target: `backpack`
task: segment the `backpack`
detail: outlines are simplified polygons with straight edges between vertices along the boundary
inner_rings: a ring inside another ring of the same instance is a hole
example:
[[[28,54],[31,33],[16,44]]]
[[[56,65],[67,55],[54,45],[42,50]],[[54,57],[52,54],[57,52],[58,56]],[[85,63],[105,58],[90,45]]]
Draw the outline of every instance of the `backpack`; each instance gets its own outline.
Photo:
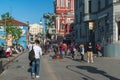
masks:
[[[80,48],[79,50],[80,54],[82,52],[82,48]]]
[[[35,53],[32,45],[32,49],[29,53],[29,56],[28,57],[30,61],[33,61],[35,58]]]

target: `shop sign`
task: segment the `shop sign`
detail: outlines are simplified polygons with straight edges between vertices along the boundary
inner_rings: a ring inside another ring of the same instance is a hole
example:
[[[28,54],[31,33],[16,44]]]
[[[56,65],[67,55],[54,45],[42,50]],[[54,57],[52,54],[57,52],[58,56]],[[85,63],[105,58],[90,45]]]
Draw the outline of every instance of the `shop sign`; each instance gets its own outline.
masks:
[[[93,22],[89,22],[89,30],[93,30],[94,26],[94,23]]]

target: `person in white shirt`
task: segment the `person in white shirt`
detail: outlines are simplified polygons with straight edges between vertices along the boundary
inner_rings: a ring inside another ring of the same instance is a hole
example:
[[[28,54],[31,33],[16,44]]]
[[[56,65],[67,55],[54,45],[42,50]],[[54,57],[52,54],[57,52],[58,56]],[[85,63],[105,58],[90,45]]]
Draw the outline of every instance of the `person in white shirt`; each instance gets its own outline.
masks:
[[[9,46],[6,50],[6,54],[7,56],[11,56],[12,55],[12,51],[10,47]]]
[[[32,70],[32,78],[35,78],[36,75],[36,79],[37,78],[41,77],[39,76],[40,74],[40,57],[42,54],[42,49],[39,44],[40,44],[39,40],[35,40],[35,44],[33,48],[33,49],[35,53],[35,60],[32,61],[32,68],[31,66]]]
[[[29,52],[33,49],[32,48],[33,45],[31,41],[28,46]]]

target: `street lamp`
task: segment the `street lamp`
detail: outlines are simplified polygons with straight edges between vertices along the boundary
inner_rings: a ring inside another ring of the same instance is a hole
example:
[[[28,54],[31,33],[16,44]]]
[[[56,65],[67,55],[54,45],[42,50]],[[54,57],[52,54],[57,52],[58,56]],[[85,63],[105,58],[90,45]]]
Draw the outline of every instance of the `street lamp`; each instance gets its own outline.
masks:
[[[44,43],[45,34],[44,27],[43,27],[42,31],[43,37],[42,35],[43,43]],[[41,27],[42,25],[42,21],[41,19],[39,23],[40,25]]]

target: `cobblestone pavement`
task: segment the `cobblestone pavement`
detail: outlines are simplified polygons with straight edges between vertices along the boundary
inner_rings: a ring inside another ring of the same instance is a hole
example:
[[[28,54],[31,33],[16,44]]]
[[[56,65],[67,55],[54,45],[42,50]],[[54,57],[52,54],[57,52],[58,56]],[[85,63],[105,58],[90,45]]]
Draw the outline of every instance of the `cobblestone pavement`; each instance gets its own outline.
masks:
[[[94,59],[94,63],[87,63],[86,61],[82,62],[79,60],[80,56],[77,56],[75,60],[72,60],[70,56],[65,57],[67,58],[56,60],[52,59],[51,56],[55,54],[51,53],[48,55],[46,55],[42,56],[41,62],[40,79],[37,80],[119,80],[120,80],[120,75],[119,77],[120,71],[120,59],[111,58],[101,57],[95,57]],[[26,53],[24,53],[10,63],[5,66],[5,70],[0,76],[0,80],[34,80],[32,79],[31,78],[30,69],[29,65],[28,54]],[[38,79],[34,79],[36,80]]]
[[[0,80],[33,80],[31,77],[30,69],[28,57],[28,52],[27,52],[25,53],[24,53],[20,55],[18,56],[20,57],[15,56],[17,57],[15,60],[15,57],[12,57],[8,60],[10,60],[8,65],[7,63],[4,68],[5,70],[4,71],[0,76]],[[54,76],[53,71],[49,64],[48,65],[47,58],[46,60],[44,56],[42,57],[41,58],[41,68],[40,73],[41,71],[40,75],[40,79],[34,79],[37,80],[57,80],[56,76]],[[8,61],[5,61],[8,59],[3,59],[3,63],[4,62],[8,63]]]
[[[48,58],[45,58],[49,61],[48,62],[50,65],[54,70],[54,72],[58,80],[120,80],[120,75],[119,77],[120,71],[120,58],[116,59],[118,58],[114,58],[100,57],[96,57],[95,55],[94,59],[94,63],[87,63],[86,61],[82,62],[80,60],[80,56],[77,56],[75,60],[73,60],[72,61],[71,56],[67,56],[65,59],[59,60],[54,60],[49,57],[50,56],[45,56]],[[86,55],[85,58],[86,60]]]

